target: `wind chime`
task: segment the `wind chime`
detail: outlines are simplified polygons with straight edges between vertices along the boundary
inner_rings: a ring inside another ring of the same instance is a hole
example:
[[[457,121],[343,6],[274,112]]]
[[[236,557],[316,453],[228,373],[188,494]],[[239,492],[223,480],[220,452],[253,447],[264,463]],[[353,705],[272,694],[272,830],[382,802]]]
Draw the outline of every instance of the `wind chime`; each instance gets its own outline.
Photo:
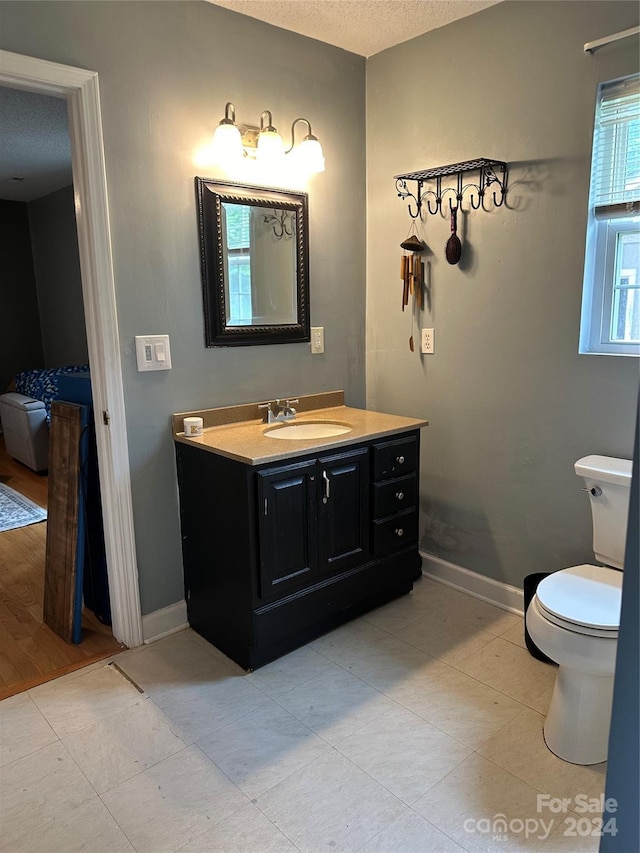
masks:
[[[409,349],[414,352],[413,326],[413,315],[416,308],[420,311],[424,309],[424,287],[425,265],[420,255],[425,251],[425,244],[415,233],[411,234],[401,243],[401,247],[404,251],[401,257],[400,272],[400,277],[403,282],[402,311],[409,305],[410,323]]]

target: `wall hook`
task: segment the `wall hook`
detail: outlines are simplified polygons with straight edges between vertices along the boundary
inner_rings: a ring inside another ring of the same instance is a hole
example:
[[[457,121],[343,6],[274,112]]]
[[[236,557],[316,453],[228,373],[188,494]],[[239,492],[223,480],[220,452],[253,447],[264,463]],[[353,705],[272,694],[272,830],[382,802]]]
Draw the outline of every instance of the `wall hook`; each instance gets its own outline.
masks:
[[[413,198],[416,203],[417,209],[415,213],[413,213],[411,207],[411,203],[408,203],[407,207],[410,217],[414,220],[420,217],[421,209],[421,205],[420,200],[415,198],[411,193],[409,197]]]
[[[418,182],[417,193],[415,194],[409,191],[405,180],[399,177],[396,181],[396,189],[398,196],[402,199],[412,199],[416,205],[416,213],[412,213],[411,202],[408,203],[407,207],[409,214],[412,219],[416,219],[420,217],[422,204],[421,193],[421,182]]]
[[[435,202],[435,207],[433,210],[429,198],[426,199],[427,208],[430,214],[434,215],[437,214],[441,204],[441,198],[435,195],[435,193],[428,193],[434,196]]]
[[[484,194],[484,190],[478,190],[477,201],[477,205],[474,201],[474,196],[470,194],[470,205],[473,210],[478,210],[482,205],[483,198]]]

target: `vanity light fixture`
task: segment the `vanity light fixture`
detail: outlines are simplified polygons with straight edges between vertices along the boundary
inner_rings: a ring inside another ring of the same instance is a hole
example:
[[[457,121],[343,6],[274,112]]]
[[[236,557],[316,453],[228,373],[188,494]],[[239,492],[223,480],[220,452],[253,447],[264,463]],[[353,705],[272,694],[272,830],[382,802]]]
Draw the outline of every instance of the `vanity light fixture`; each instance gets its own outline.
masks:
[[[265,109],[260,116],[260,126],[244,125],[239,128],[236,124],[234,103],[228,102],[225,106],[225,115],[216,129],[213,139],[213,153],[216,160],[222,165],[229,165],[243,157],[252,158],[261,163],[271,165],[285,162],[285,155],[291,155],[290,162],[296,164],[298,168],[309,173],[324,172],[325,162],[320,141],[313,135],[310,122],[304,118],[296,118],[291,125],[291,145],[286,149],[282,138],[273,124],[272,112]],[[295,128],[300,121],[308,126],[308,133],[298,145],[295,140]]]

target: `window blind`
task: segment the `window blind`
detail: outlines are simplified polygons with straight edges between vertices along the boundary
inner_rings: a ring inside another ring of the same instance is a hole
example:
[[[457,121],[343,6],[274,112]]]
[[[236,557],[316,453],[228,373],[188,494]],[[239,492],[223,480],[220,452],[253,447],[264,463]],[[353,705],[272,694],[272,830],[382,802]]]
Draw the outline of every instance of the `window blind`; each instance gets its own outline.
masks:
[[[625,79],[603,84],[599,88],[593,150],[591,184],[591,205],[598,219],[640,215],[640,74]]]

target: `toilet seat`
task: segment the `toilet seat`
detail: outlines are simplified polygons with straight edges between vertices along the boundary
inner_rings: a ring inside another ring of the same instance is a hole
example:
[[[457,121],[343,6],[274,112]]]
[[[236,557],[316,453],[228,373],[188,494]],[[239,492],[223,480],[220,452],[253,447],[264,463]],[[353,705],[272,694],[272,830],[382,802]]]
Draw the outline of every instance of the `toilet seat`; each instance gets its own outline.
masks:
[[[559,626],[576,633],[613,639],[617,638],[619,626],[621,599],[622,573],[614,569],[598,566],[583,564],[558,571],[545,578],[539,585],[536,592],[538,604],[545,618]]]

